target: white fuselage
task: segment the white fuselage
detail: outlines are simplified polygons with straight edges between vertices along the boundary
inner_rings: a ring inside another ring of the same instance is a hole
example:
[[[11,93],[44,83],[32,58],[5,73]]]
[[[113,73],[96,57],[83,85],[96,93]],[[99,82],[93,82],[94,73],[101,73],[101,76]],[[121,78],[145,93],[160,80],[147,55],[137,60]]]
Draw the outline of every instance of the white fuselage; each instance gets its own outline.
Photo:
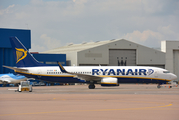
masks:
[[[136,66],[68,66],[64,67],[67,71],[73,73],[77,73],[87,75],[97,76],[102,77],[113,77],[120,79],[127,79],[125,78],[131,79],[135,79],[150,80],[148,79],[156,80],[160,80],[169,81],[173,80],[177,78],[177,76],[171,73],[164,69],[155,67]],[[44,76],[59,77],[76,77],[73,75],[64,73],[60,70],[58,66],[46,66],[42,67],[26,67],[23,69],[28,69],[28,74],[31,75],[37,76],[41,76],[46,77]]]

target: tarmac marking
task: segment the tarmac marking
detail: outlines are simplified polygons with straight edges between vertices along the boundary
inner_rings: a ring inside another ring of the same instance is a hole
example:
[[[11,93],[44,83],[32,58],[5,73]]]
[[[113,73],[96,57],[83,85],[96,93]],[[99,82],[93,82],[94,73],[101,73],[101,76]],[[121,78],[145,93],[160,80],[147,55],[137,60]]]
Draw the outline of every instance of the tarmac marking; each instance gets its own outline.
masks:
[[[114,109],[103,109],[89,110],[78,110],[64,111],[57,111],[45,112],[41,112],[27,113],[23,113],[9,114],[0,114],[0,116],[7,116],[20,115],[24,115],[39,114],[45,114],[56,113],[71,112],[88,112],[92,111],[90,112],[99,111],[111,111],[126,110],[139,110],[146,109],[159,108],[172,106],[172,104],[168,104],[168,105],[161,106],[149,107],[133,108],[128,108]]]

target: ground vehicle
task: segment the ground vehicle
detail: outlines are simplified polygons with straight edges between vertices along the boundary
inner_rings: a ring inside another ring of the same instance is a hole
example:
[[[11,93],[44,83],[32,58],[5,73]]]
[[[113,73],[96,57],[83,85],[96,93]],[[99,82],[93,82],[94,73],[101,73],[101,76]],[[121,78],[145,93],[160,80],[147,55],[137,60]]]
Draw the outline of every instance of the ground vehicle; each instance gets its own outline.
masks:
[[[30,81],[21,81],[20,86],[19,84],[18,92],[25,91],[33,92],[32,91],[32,85],[30,85]]]

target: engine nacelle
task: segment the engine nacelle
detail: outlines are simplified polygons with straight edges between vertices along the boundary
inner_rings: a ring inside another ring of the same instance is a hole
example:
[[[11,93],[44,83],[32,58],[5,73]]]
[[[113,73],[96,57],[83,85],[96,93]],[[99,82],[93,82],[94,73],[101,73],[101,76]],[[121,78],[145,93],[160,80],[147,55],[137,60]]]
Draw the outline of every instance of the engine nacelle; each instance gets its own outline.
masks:
[[[113,78],[109,77],[107,78],[103,78],[101,81],[101,86],[119,86],[119,84],[117,78]]]

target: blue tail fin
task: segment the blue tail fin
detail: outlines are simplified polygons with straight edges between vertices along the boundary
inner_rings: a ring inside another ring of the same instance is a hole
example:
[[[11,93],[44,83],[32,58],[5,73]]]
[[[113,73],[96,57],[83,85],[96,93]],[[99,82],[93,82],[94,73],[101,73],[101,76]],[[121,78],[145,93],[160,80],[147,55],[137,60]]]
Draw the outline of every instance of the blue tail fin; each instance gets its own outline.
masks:
[[[34,57],[30,55],[30,54],[24,45],[19,41],[17,37],[10,37],[11,47],[12,45],[13,52],[16,62],[16,66],[19,67],[28,67],[43,66],[48,66],[45,64],[39,63]]]

